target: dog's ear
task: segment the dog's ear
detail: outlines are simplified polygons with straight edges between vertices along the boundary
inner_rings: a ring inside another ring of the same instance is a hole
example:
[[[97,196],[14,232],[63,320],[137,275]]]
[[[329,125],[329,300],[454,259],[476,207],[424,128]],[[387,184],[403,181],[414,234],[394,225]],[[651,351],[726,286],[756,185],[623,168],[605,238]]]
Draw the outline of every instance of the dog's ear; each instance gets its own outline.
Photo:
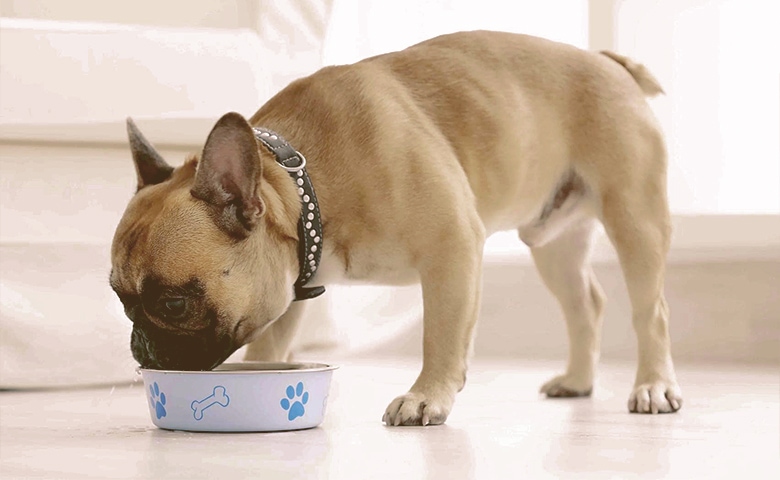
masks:
[[[159,184],[171,177],[173,170],[142,134],[132,119],[127,117],[127,130],[129,141],[137,175],[137,191],[148,185]]]
[[[205,201],[213,208],[217,225],[235,238],[244,238],[249,234],[265,212],[264,204],[257,192],[257,188],[261,173],[261,164],[254,132],[248,122],[239,113],[231,112],[220,118],[213,128],[208,137],[198,164],[194,185],[191,191],[193,197]]]

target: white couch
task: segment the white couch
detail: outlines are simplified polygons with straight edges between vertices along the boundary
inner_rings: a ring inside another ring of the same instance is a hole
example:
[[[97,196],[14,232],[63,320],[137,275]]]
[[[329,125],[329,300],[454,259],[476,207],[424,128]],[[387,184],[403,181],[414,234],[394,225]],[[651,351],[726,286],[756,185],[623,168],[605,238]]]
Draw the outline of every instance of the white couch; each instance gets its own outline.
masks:
[[[129,351],[130,324],[107,283],[110,266],[109,247],[115,227],[134,188],[135,176],[127,146],[124,119],[131,115],[172,164],[179,164],[188,153],[197,152],[216,118],[231,109],[248,116],[292,79],[312,72],[321,66],[321,53],[331,1],[235,0],[233,13],[214,17],[214,3],[202,1],[188,2],[190,27],[182,26],[179,8],[153,8],[156,1],[135,2],[136,21],[148,21],[157,25],[133,25],[105,22],[81,22],[1,17],[0,22],[0,242],[0,388],[13,388],[80,385],[128,381],[133,378],[135,365]],[[68,10],[56,1],[16,2],[16,15],[69,16],[81,7],[82,18],[104,20],[116,14],[107,3],[71,2]],[[174,26],[159,25],[168,18]],[[146,18],[138,17],[146,5]]]

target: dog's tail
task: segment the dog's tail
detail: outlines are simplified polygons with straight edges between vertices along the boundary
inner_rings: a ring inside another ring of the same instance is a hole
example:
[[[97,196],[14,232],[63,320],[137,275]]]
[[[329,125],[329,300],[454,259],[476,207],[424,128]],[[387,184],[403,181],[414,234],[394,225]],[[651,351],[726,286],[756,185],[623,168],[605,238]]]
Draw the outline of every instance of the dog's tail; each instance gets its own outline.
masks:
[[[606,50],[600,51],[600,53],[615,61],[625,68],[630,73],[645,95],[652,97],[656,95],[665,93],[657,80],[644,65],[635,62],[629,58]]]

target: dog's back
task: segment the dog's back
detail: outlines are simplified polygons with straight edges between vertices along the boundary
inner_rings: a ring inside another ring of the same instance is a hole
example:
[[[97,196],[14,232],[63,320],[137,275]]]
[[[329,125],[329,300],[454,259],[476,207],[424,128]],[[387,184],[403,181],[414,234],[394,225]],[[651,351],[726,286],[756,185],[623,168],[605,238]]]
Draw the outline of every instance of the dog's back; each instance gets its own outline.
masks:
[[[488,232],[518,227],[533,222],[544,208],[544,202],[570,170],[616,149],[614,139],[634,135],[637,130],[653,130],[655,121],[645,101],[642,89],[622,65],[602,55],[532,36],[478,30],[441,36],[397,52],[373,57],[352,65],[329,67],[290,85],[252,117],[251,123],[276,126],[312,157],[328,158],[324,173],[329,177],[324,187],[342,192],[361,190],[364,181],[351,178],[349,165],[338,163],[356,161],[340,153],[346,149],[360,153],[356,156],[370,163],[372,168],[360,173],[371,176],[386,171],[401,169],[415,174],[395,172],[393,178],[408,178],[408,194],[398,195],[395,212],[415,208],[402,200],[412,197],[423,203],[415,177],[448,175],[452,184],[463,184],[475,195],[480,215]],[[294,120],[283,113],[290,109],[299,110]],[[341,132],[337,139],[328,133],[335,130]],[[372,196],[372,192],[361,192],[361,197]],[[382,184],[384,179],[377,177],[373,183]],[[366,216],[366,210],[354,208]]]

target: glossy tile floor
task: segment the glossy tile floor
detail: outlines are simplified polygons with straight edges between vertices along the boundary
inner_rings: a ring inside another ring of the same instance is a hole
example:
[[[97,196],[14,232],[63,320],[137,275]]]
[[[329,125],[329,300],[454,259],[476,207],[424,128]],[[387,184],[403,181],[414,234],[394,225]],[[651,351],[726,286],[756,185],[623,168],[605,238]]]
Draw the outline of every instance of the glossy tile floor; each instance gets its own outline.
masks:
[[[780,478],[780,385],[777,368],[748,366],[677,366],[685,397],[684,409],[677,414],[656,416],[630,415],[625,408],[633,373],[630,364],[603,364],[593,399],[545,400],[535,393],[539,385],[556,371],[557,364],[514,361],[473,361],[468,383],[445,426],[389,428],[379,423],[386,404],[415,380],[416,363],[384,360],[369,363],[345,363],[335,374],[325,422],[318,428],[304,431],[263,434],[205,434],[159,430],[150,423],[143,384],[70,391],[0,393],[0,478],[100,478],[317,479],[393,479],[616,478],[743,479]]]

